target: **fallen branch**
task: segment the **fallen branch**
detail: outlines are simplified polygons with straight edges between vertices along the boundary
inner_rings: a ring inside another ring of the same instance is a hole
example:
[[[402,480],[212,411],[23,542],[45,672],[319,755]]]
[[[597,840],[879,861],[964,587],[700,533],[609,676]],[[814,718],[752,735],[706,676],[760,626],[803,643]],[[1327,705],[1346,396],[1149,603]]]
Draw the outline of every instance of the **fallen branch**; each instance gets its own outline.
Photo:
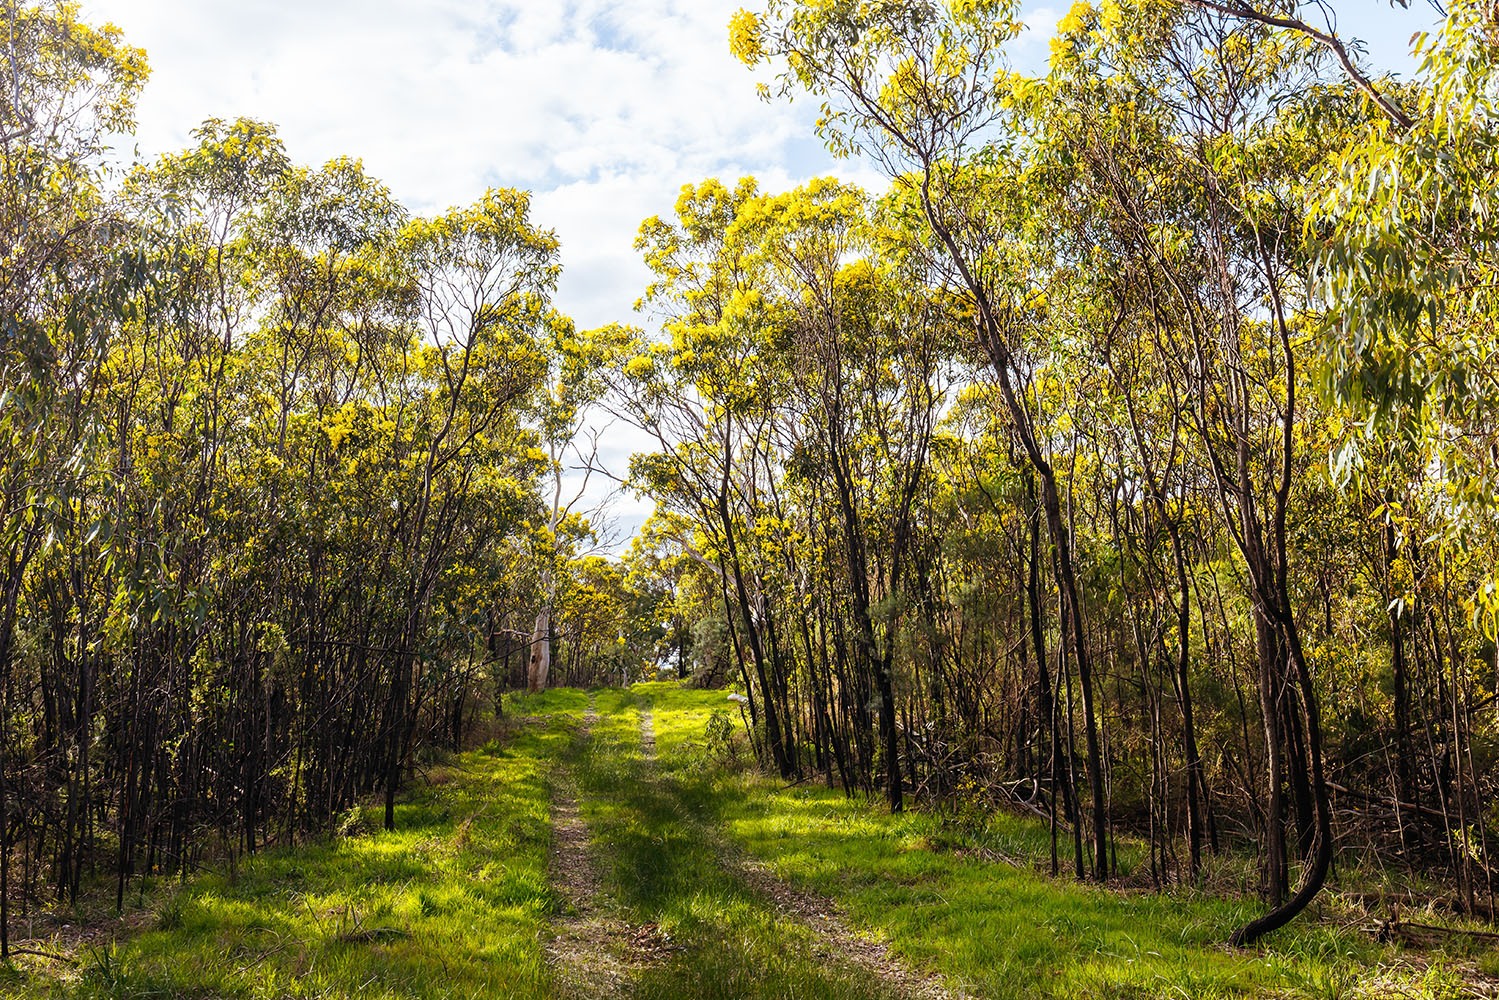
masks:
[[[1446,819],[1445,815],[1439,810],[1426,806],[1404,802],[1392,797],[1379,796],[1356,791],[1328,780],[1326,784],[1329,789],[1341,795],[1346,795],[1366,802],[1378,804],[1397,809],[1415,812],[1440,820]]]
[[[78,965],[78,961],[70,956],[35,949],[12,947],[8,950],[10,955],[25,955],[38,957],[75,966]]]
[[[1484,931],[1469,929],[1445,927],[1416,922],[1400,921],[1396,926],[1403,928],[1408,928],[1431,932],[1454,935],[1463,935],[1486,940],[1494,940],[1499,941],[1499,932]]]

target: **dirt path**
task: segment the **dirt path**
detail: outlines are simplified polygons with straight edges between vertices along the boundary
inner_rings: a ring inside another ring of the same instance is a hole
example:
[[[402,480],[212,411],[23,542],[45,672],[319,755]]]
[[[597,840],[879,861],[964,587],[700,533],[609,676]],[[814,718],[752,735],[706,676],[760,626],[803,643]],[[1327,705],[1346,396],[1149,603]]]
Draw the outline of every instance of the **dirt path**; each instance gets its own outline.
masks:
[[[588,847],[588,831],[579,811],[577,784],[570,768],[558,765],[552,804],[553,844],[549,873],[552,883],[564,900],[564,909],[553,924],[553,935],[545,948],[553,969],[559,996],[575,999],[625,997],[632,971],[650,957],[641,953],[648,940],[637,938],[639,932],[610,914],[602,888],[602,879]],[[579,737],[586,741],[598,717],[591,698],[582,720]]]
[[[973,995],[962,989],[955,992],[949,989],[938,979],[911,969],[891,951],[887,944],[857,932],[846,923],[833,902],[817,894],[796,888],[778,876],[763,862],[742,858],[737,861],[737,871],[749,886],[772,901],[779,913],[808,927],[817,942],[815,952],[830,959],[846,961],[866,971],[908,1000],[969,1000]]]
[[[641,737],[642,755],[646,761],[654,761],[656,754],[656,744],[653,715],[650,707],[641,707],[639,711],[639,721]]]
[[[723,843],[725,863],[751,888],[771,901],[780,915],[810,928],[816,942],[815,953],[831,961],[845,961],[867,972],[900,996],[913,1000],[967,1000],[972,996],[966,991],[951,992],[937,979],[912,970],[895,955],[885,943],[857,933],[843,920],[832,901],[790,885],[763,863],[745,858],[724,839],[720,831],[714,830],[714,835]],[[656,748],[653,715],[648,707],[639,709],[642,755],[647,761],[655,760]]]

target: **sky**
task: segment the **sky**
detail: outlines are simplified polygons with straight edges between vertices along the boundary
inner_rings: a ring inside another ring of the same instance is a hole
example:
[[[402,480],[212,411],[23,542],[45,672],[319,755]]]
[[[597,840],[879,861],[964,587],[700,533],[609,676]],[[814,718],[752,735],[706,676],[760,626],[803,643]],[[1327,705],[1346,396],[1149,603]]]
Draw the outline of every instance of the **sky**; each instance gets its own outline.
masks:
[[[475,201],[488,186],[531,189],[533,222],[557,230],[564,269],[555,304],[584,328],[638,320],[632,308],[650,277],[631,244],[643,218],[669,214],[682,185],[717,176],[727,183],[752,173],[766,191],[784,190],[815,176],[834,174],[877,191],[883,184],[865,162],[833,160],[813,135],[814,101],[764,103],[755,93],[756,76],[729,55],[726,24],[741,0],[186,0],[82,0],[85,19],[119,25],[130,43],[146,49],[153,73],[139,104],[134,153],[145,161],[190,144],[190,131],[205,118],[252,117],[275,124],[294,162],[316,166],[338,156],[355,156],[414,213],[430,213]],[[1419,0],[1410,12],[1391,10],[1387,0],[1340,0],[1340,32],[1367,40],[1367,64],[1410,71],[1407,38],[1432,19]],[[1022,68],[1043,66],[1052,29],[1067,4],[1030,1],[1025,7],[1026,31],[1011,54]],[[624,432],[605,434],[607,464],[622,474],[635,441]],[[613,506],[620,539],[634,530],[647,507],[626,496]]]

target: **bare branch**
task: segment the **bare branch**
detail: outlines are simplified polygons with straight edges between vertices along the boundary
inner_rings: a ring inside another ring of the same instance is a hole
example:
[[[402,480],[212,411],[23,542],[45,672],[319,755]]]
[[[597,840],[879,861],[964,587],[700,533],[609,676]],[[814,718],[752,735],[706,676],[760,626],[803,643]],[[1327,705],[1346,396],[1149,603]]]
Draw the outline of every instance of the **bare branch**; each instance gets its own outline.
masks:
[[[1319,29],[1299,18],[1272,14],[1258,10],[1248,3],[1235,0],[1190,0],[1203,9],[1269,26],[1300,33],[1328,49],[1338,60],[1349,79],[1378,105],[1388,118],[1403,130],[1409,130],[1414,123],[1412,118],[1389,97],[1381,92],[1367,74],[1354,62],[1346,44],[1333,31]]]

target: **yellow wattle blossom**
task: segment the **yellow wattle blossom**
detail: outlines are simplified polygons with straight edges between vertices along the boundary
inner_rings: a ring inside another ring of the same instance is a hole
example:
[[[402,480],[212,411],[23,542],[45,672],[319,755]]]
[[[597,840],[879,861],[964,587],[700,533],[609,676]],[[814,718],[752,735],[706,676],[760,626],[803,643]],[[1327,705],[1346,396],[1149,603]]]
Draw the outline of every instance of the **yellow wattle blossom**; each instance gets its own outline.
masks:
[[[631,358],[624,367],[624,372],[628,377],[638,378],[649,374],[654,366],[653,359],[648,355],[641,354]]]
[[[739,60],[747,65],[754,65],[762,59],[764,54],[763,41],[763,30],[760,19],[752,12],[740,7],[732,16],[729,23],[729,45],[731,53]]]
[[[1077,0],[1057,24],[1056,30],[1058,36],[1071,35],[1086,29],[1087,23],[1094,14],[1093,5],[1085,0]]]
[[[1104,0],[1099,10],[1099,28],[1105,36],[1111,38],[1117,37],[1118,30],[1122,26],[1124,19],[1124,13],[1122,5],[1118,0]]]

